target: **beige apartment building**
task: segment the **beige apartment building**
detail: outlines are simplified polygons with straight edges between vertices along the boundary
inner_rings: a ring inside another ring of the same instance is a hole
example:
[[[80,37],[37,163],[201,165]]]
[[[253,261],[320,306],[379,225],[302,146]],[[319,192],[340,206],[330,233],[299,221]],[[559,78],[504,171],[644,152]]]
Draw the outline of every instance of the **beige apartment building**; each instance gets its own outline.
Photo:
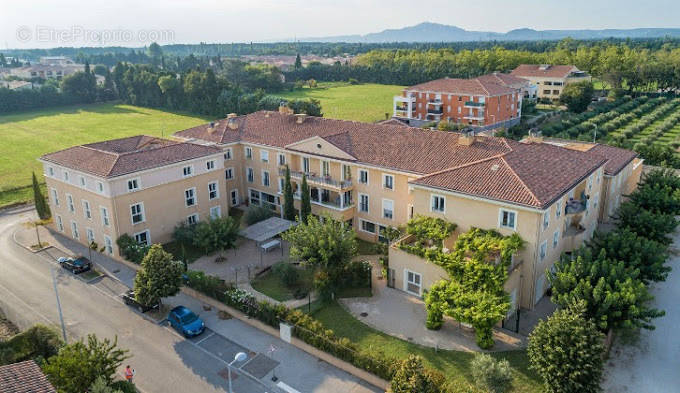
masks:
[[[507,139],[419,129],[392,122],[373,124],[296,115],[283,108],[279,111],[262,111],[242,116],[231,115],[225,119],[175,133],[176,141],[139,137],[82,146],[42,156],[56,228],[85,242],[91,227],[97,242],[129,233],[142,243],[166,242],[177,222],[201,220],[240,205],[260,205],[281,213],[285,167],[289,167],[298,210],[302,176],[307,176],[313,215],[327,214],[352,226],[362,240],[381,241],[384,228],[401,226],[416,215],[438,216],[458,225],[458,231],[445,243],[450,245],[460,233],[474,227],[494,229],[506,235],[516,232],[527,242],[525,248],[514,257],[506,289],[516,305],[531,309],[547,289],[545,274],[562,252],[571,252],[592,235],[605,210],[611,209],[637,182],[639,172],[634,152],[594,145],[587,149],[569,148],[535,138],[520,142]],[[446,275],[444,271],[421,258],[390,247],[389,285],[419,297],[432,283]],[[111,219],[108,225],[100,224],[99,207],[105,207]],[[128,188],[132,179],[139,179],[139,190],[131,193]],[[83,200],[88,200],[93,218],[86,216]],[[144,219],[139,221],[137,204],[143,203]],[[83,189],[79,176],[89,176]],[[185,199],[193,194],[197,202],[190,204]],[[136,160],[123,160],[127,154],[136,155]],[[212,195],[212,184],[217,184],[217,195]],[[182,170],[192,165],[189,177]],[[73,234],[72,221],[80,233]]]
[[[558,100],[564,88],[567,84],[585,81],[590,81],[591,77],[585,72],[572,65],[528,64],[521,64],[513,70],[510,74],[530,81],[531,85],[535,86],[538,98],[544,98],[552,100]]]
[[[39,159],[43,164],[49,202],[53,217],[53,229],[84,244],[94,241],[110,255],[119,255],[116,239],[123,234],[132,235],[140,244],[163,243],[170,241],[173,229],[180,221],[195,222],[228,213],[227,195],[223,191],[223,150],[213,147],[145,136],[133,137],[77,146],[43,156]]]

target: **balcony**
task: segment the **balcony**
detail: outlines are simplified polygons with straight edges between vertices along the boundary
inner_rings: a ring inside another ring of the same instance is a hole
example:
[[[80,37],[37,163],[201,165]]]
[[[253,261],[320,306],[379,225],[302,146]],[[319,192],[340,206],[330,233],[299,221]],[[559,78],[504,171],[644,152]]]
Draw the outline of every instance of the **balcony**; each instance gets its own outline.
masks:
[[[310,200],[311,204],[340,211],[344,211],[354,207],[354,203],[351,197],[347,200],[343,200],[342,195],[334,192],[323,192],[323,190],[312,188],[310,191]],[[295,200],[301,200],[301,194],[299,190],[293,194]]]
[[[404,105],[405,106],[401,106],[397,105],[396,107],[395,105],[395,110],[398,111],[407,112],[408,110],[408,106]],[[413,106],[411,109],[412,112],[416,110],[415,106],[414,108]]]
[[[351,188],[353,184],[351,180],[336,180],[329,176],[319,176],[313,173],[306,173],[298,171],[292,171],[291,169],[290,173],[291,179],[296,179],[301,180],[304,174],[306,176],[307,182],[311,185],[319,185],[324,186],[331,187],[342,190],[346,189]],[[285,176],[286,170],[285,168],[279,168],[279,176]]]
[[[394,101],[396,102],[400,102],[405,103],[410,102],[415,103],[416,101],[416,97],[414,96],[410,96],[406,97],[402,96],[394,96]]]
[[[463,105],[467,108],[483,108],[485,107],[485,103],[483,102],[466,101]]]
[[[437,107],[441,107],[442,103],[442,101],[440,100],[432,100],[427,102],[428,107],[431,106]]]
[[[464,116],[464,119],[472,120],[483,121],[485,120],[484,114],[480,114],[476,115],[470,115]]]
[[[439,108],[440,109],[436,109],[428,108],[427,113],[428,114],[436,115],[440,115],[443,114],[443,109]]]
[[[565,214],[568,215],[578,214],[584,212],[587,208],[587,199],[581,200],[570,199],[566,204],[565,207]]]

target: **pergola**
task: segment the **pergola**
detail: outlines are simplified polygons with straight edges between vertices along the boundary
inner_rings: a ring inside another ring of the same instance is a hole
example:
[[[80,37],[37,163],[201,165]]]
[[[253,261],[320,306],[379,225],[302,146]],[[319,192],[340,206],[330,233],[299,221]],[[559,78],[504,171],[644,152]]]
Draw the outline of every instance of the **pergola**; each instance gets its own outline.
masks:
[[[274,238],[297,224],[297,222],[291,221],[278,217],[272,217],[252,225],[240,231],[240,235],[250,240],[255,241],[256,247],[260,247],[261,264],[262,262],[262,252],[267,251],[278,246],[281,248],[282,256],[283,254],[283,248],[281,245],[280,240]]]

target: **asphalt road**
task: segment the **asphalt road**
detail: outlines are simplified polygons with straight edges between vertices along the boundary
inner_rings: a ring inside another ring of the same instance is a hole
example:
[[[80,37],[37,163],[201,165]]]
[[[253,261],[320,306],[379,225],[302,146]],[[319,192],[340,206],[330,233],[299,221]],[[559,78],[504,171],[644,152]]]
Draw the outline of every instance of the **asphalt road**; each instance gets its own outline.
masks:
[[[168,328],[149,321],[124,305],[117,295],[125,290],[126,286],[112,278],[106,277],[94,283],[88,284],[74,277],[70,273],[56,267],[52,256],[32,253],[13,242],[12,236],[18,225],[32,216],[32,212],[0,212],[0,306],[11,307],[33,323],[48,323],[59,327],[59,320],[51,273],[55,269],[61,304],[69,342],[94,332],[98,337],[118,338],[119,346],[128,349],[133,357],[128,361],[136,371],[135,383],[144,393],[161,392],[226,392],[227,388],[225,354],[197,341],[186,340]],[[235,320],[221,321],[214,315],[200,313],[206,324],[225,338],[219,344],[226,348],[232,345],[230,330],[240,341],[236,344],[250,350],[251,356],[265,351],[255,346],[265,341],[278,341],[275,345],[286,350],[286,357],[297,361],[297,366],[290,368],[291,375],[281,376],[286,370],[285,366],[278,368],[277,375],[289,386],[306,386],[299,392],[377,392],[374,388],[365,386],[353,377],[300,351]],[[234,379],[234,392],[242,393],[282,392],[270,382],[269,376],[260,380],[241,374]],[[319,380],[312,385],[301,379],[302,371],[309,372]],[[181,302],[193,307],[201,305],[188,297]]]

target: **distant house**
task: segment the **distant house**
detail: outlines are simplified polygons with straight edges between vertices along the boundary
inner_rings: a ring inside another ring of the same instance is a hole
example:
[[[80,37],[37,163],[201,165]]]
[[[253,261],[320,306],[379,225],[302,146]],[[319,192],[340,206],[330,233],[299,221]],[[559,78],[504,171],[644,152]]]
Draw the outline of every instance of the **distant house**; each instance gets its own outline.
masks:
[[[56,393],[56,389],[51,385],[47,378],[42,372],[39,366],[32,360],[30,360],[3,366],[0,366],[0,393]]]
[[[587,72],[583,71],[572,65],[557,65],[543,64],[539,65],[533,64],[521,64],[511,72],[511,75],[529,80],[533,84],[537,86],[539,98],[544,98],[558,101],[565,86],[570,83],[574,83],[584,81],[590,81],[591,79]]]
[[[39,63],[43,65],[59,65],[64,66],[77,64],[74,61],[67,57],[63,56],[43,56],[39,58]]]
[[[74,64],[66,66],[62,65],[49,65],[38,64],[34,65],[16,68],[12,68],[9,73],[20,78],[31,79],[31,78],[54,79],[60,80],[64,77],[72,74],[76,72],[84,70],[84,65],[80,64]]]
[[[0,87],[9,88],[7,89],[14,90],[29,90],[33,88],[33,84],[31,82],[23,81],[0,81]]]

